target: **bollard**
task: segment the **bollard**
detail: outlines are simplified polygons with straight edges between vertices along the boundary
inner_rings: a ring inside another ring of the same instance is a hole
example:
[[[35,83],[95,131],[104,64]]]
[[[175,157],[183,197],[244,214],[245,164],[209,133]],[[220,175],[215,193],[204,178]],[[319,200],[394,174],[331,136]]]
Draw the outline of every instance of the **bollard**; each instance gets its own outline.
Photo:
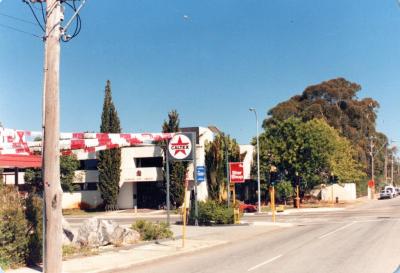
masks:
[[[234,224],[239,224],[240,222],[240,210],[238,209],[234,209]]]

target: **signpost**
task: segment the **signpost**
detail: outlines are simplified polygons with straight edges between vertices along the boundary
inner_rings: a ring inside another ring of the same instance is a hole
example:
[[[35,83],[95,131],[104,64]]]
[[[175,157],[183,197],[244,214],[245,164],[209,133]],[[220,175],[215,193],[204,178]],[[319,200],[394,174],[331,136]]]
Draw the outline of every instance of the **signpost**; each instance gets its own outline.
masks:
[[[272,221],[275,222],[275,187],[275,183],[277,179],[277,169],[275,166],[271,166],[270,171],[270,181],[271,185],[270,190],[270,197],[272,216]]]
[[[230,193],[231,189],[232,191],[234,211],[234,222],[239,224],[240,220],[240,214],[239,209],[236,209],[235,206],[236,199],[235,184],[240,183],[245,183],[244,174],[243,162],[229,162],[229,173],[228,171],[229,177],[229,187],[227,191],[228,193],[227,197],[228,199],[228,203],[229,205]]]
[[[195,212],[195,225],[198,226],[198,218],[197,195],[197,177],[198,172],[196,164],[196,135],[192,132],[187,133],[178,133],[174,135],[168,143],[166,158],[166,162],[167,166],[169,166],[169,160],[178,161],[192,161],[194,173],[193,174],[194,178]],[[186,172],[185,179],[185,188],[183,208],[183,221],[182,248],[185,244],[186,222],[186,198],[188,186],[188,175]],[[167,168],[167,219],[169,219],[170,206],[169,197],[169,167]],[[204,169],[202,178],[204,182]]]
[[[183,210],[183,216],[182,233],[182,247],[186,246],[185,245],[186,231],[186,223],[187,213],[186,202],[186,198],[188,186],[188,172],[186,172],[185,175],[184,195]]]
[[[233,199],[233,204],[235,205],[236,194],[235,193],[235,184],[238,183],[244,183],[244,175],[243,162],[230,162],[229,165],[229,180],[232,187],[233,195],[232,193]],[[230,194],[228,194],[228,198],[230,198]],[[229,187],[228,191],[232,190]]]

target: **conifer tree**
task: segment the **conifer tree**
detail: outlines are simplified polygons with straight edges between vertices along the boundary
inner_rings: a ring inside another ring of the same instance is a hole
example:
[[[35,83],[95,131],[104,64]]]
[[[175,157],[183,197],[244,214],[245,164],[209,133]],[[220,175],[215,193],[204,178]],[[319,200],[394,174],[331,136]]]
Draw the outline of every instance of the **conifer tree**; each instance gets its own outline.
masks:
[[[98,165],[99,177],[99,187],[104,203],[106,210],[113,210],[118,208],[117,201],[118,199],[119,189],[121,158],[121,149],[112,149],[99,152],[99,161]],[[112,99],[111,89],[111,85],[110,81],[107,81],[105,89],[105,94],[100,129],[101,133],[121,133],[120,121]]]
[[[172,205],[179,206],[183,203],[184,195],[184,185],[185,175],[187,168],[187,162],[174,162],[170,161],[169,165],[170,171],[170,200]],[[168,113],[168,120],[165,120],[162,126],[163,133],[179,132],[180,128],[180,122],[179,115],[176,109]]]

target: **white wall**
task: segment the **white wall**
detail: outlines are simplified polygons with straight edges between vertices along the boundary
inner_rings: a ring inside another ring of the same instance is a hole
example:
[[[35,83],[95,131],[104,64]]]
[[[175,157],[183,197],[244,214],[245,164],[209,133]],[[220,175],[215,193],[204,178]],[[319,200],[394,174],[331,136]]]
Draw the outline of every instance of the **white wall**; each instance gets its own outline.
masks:
[[[214,137],[214,133],[208,128],[204,127],[199,127],[199,144],[196,145],[196,166],[205,166],[205,143],[208,141],[213,141]],[[205,176],[204,181],[197,184],[197,197],[199,201],[205,201],[208,197],[207,177]],[[190,184],[188,194],[189,195],[191,187],[194,187],[194,168],[191,162],[188,167],[189,177]]]
[[[134,195],[133,188],[133,184],[137,184],[135,183],[129,182],[131,183],[126,182],[124,183],[123,183],[120,189],[118,199],[118,205],[120,209],[122,209],[133,208],[135,204],[134,205],[133,193]]]
[[[121,170],[120,187],[126,182],[141,182],[148,181],[152,182],[157,181],[163,181],[163,175],[162,168],[138,168],[135,164],[135,158],[152,157],[162,157],[163,153],[162,149],[158,146],[154,145],[147,145],[149,146],[137,147],[122,148],[121,157]]]
[[[94,208],[101,204],[103,201],[101,197],[101,195],[99,191],[78,191],[80,192],[67,193],[63,193],[62,202],[62,208],[64,209],[68,209],[79,208],[80,203],[84,202]]]
[[[356,200],[356,187],[355,183],[346,183],[342,186],[338,184],[335,184],[327,186],[326,187],[321,189],[321,200],[326,201],[335,201],[337,196],[339,199],[339,201],[351,201]]]
[[[243,161],[244,175],[244,179],[247,180],[251,180],[251,167],[253,160],[254,150],[254,146],[252,145],[239,145],[241,154],[246,153]]]

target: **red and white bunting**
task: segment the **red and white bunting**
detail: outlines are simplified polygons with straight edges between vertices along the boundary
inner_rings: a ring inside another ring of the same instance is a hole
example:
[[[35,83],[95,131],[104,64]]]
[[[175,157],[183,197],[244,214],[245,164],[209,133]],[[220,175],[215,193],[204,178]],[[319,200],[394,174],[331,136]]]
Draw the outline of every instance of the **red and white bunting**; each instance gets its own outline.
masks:
[[[85,154],[94,153],[98,151],[116,148],[143,145],[170,139],[173,137],[174,133],[144,133],[140,134],[136,133],[66,133],[60,133],[60,151],[64,154],[77,154],[81,153]],[[41,137],[43,133],[4,128],[0,127],[0,154],[30,154],[41,151],[42,141],[28,141],[26,137]]]

